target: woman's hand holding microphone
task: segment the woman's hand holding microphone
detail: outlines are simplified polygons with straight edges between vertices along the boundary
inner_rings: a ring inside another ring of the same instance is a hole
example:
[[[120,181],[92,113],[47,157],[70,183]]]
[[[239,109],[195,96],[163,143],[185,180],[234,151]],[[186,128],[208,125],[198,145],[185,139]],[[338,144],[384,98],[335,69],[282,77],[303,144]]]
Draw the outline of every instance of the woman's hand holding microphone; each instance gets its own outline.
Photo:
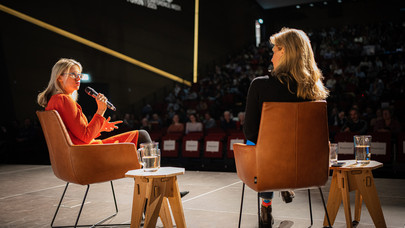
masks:
[[[96,98],[96,100],[98,108],[96,113],[102,116],[103,116],[107,108],[107,99],[103,94],[99,93]],[[109,116],[104,123],[103,127],[102,127],[101,131],[104,131],[109,132],[115,129],[119,129],[117,128],[119,127],[114,125],[119,124],[123,122],[124,121],[119,121],[109,122],[111,118]]]

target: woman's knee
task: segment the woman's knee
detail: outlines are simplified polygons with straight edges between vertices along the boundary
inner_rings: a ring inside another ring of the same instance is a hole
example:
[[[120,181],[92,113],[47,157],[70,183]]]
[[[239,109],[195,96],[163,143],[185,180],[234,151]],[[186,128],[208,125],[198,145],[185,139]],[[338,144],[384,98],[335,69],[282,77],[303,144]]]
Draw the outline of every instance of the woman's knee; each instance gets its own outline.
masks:
[[[148,142],[152,142],[152,141],[149,134],[146,130],[138,130],[138,134],[139,134],[138,138],[138,142],[141,143]]]

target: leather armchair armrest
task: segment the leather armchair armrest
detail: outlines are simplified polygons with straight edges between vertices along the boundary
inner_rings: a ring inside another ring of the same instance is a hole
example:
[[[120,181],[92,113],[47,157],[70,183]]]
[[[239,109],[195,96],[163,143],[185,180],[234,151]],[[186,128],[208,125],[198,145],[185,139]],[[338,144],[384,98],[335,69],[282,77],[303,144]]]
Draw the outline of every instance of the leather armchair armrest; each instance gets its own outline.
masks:
[[[238,177],[247,185],[251,188],[255,190],[256,189],[255,178],[257,175],[256,152],[256,146],[252,146],[244,144],[238,143],[234,143],[236,144],[233,144],[235,160],[237,171]]]
[[[79,184],[85,185],[88,184],[108,181],[118,179],[125,177],[125,173],[130,170],[139,169],[140,165],[138,161],[136,149],[135,145],[131,143],[120,143],[116,144],[88,145],[76,145],[71,147],[71,159],[72,165]]]

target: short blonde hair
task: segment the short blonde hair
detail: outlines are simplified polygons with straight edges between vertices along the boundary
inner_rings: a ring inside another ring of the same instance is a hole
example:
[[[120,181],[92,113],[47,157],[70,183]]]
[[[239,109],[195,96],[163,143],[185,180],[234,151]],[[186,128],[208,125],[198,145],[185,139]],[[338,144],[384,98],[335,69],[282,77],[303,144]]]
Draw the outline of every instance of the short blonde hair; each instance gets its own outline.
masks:
[[[322,82],[323,76],[315,61],[310,41],[307,35],[301,30],[287,28],[283,28],[281,31],[275,34],[270,37],[270,42],[279,48],[284,48],[284,53],[280,58],[278,66],[273,70],[272,74],[278,78],[282,83],[286,83],[289,89],[290,89],[291,76],[297,83],[297,97],[312,100],[319,100],[326,99],[328,92]]]
[[[49,82],[47,88],[38,95],[37,100],[38,104],[43,107],[46,107],[50,99],[53,95],[61,93],[65,93],[65,92],[62,85],[57,80],[60,75],[70,70],[71,67],[75,65],[79,67],[81,72],[82,71],[82,67],[80,63],[73,59],[61,58],[53,67],[51,73],[50,81]],[[77,101],[77,91],[74,91],[73,95],[72,93],[72,98]]]

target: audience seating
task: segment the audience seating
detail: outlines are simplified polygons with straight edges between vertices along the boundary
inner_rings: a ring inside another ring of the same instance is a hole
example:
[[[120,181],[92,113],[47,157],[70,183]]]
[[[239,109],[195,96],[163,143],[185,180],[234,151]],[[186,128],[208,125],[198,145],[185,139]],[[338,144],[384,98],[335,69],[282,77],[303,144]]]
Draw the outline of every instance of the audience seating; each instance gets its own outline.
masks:
[[[161,149],[161,156],[164,157],[177,157],[179,156],[180,144],[183,134],[181,133],[168,133],[162,137],[160,149]]]
[[[204,139],[204,144],[203,148],[204,148],[203,156],[206,158],[222,158],[223,156],[223,146],[226,135],[225,132],[214,132],[210,133],[207,133],[207,134]]]
[[[354,147],[353,143],[354,141],[353,136],[357,134],[349,132],[337,132],[334,139],[336,141],[334,142],[338,144],[338,160],[348,160],[353,159],[355,158],[354,153]]]
[[[392,144],[391,137],[391,133],[387,132],[376,132],[369,135],[373,136],[372,137],[371,152],[371,159],[374,160],[384,163],[388,163],[391,162]]]
[[[227,144],[227,157],[230,158],[234,158],[234,153],[233,144],[236,143],[240,143],[244,144],[246,141],[245,137],[242,131],[234,131],[233,133],[232,131],[228,137]]]
[[[198,158],[200,157],[201,147],[203,136],[204,138],[203,132],[192,132],[185,135],[182,140],[182,157],[187,157]]]

